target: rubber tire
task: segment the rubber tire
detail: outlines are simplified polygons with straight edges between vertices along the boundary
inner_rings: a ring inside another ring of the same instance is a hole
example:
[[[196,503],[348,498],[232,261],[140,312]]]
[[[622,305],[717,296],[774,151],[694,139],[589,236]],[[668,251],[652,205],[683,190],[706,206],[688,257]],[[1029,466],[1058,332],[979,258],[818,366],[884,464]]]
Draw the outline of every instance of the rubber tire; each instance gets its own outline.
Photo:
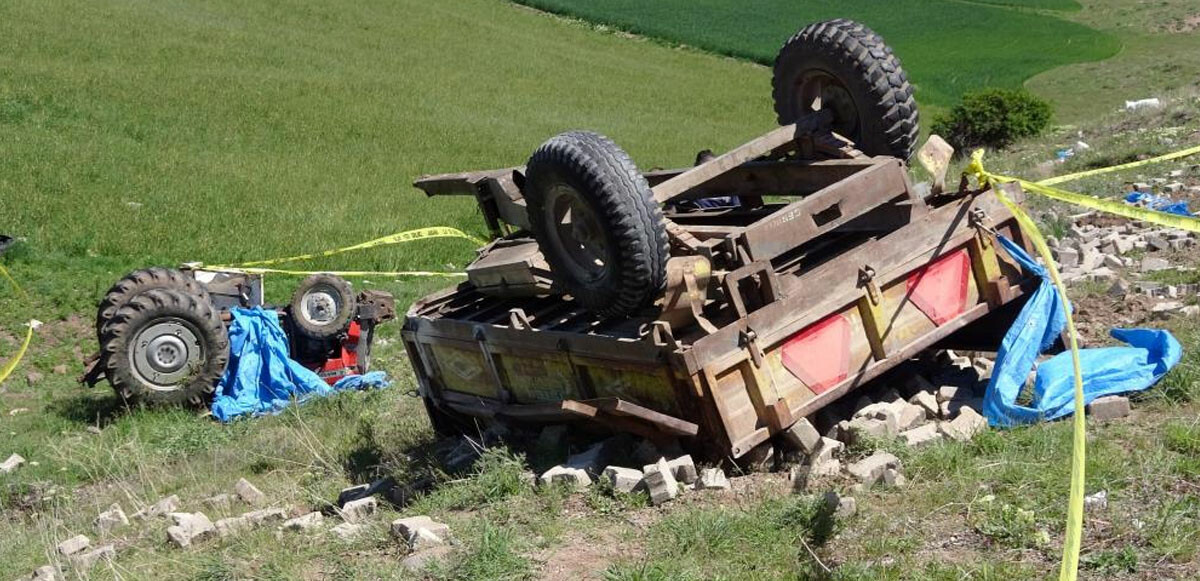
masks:
[[[289,305],[289,310],[294,328],[298,333],[307,338],[320,341],[333,337],[346,330],[357,311],[357,300],[349,282],[342,278],[331,274],[319,273],[307,276],[295,290]],[[322,325],[306,321],[301,314],[303,295],[313,287],[324,284],[331,287],[338,293],[342,308],[335,319],[329,323]]]
[[[209,302],[209,294],[205,286],[194,278],[178,270],[162,267],[152,267],[129,273],[110,288],[98,304],[95,325],[97,339],[103,342],[104,326],[112,319],[116,312],[133,298],[145,291],[156,289],[175,289],[202,298],[205,302]]]
[[[106,326],[101,351],[104,359],[105,373],[116,393],[128,404],[176,405],[180,404],[202,406],[210,402],[228,363],[230,346],[227,331],[219,316],[206,298],[173,289],[151,289],[135,296],[117,311]],[[181,319],[193,327],[202,343],[202,358],[198,371],[172,391],[155,389],[139,380],[132,367],[130,346],[142,329],[157,320],[167,317]]]
[[[645,178],[625,152],[605,136],[593,132],[573,131],[553,137],[538,148],[527,162],[524,192],[532,231],[555,277],[567,292],[593,313],[601,317],[616,317],[630,314],[661,296],[666,281],[666,262],[669,257],[668,239],[664,217]],[[609,255],[605,271],[597,281],[579,280],[571,276],[568,265],[572,259],[554,243],[548,230],[554,226],[546,214],[546,195],[553,184],[564,182],[580,193],[602,223]]]
[[[772,83],[775,108],[779,123],[785,125],[796,121],[797,116],[794,104],[797,80],[803,73],[815,69],[828,73],[845,85],[854,103],[858,119],[858,134],[845,136],[855,142],[858,149],[868,155],[888,155],[907,161],[915,151],[919,135],[919,115],[912,88],[899,60],[880,36],[866,26],[848,19],[835,19],[806,26],[784,43],[776,58]]]

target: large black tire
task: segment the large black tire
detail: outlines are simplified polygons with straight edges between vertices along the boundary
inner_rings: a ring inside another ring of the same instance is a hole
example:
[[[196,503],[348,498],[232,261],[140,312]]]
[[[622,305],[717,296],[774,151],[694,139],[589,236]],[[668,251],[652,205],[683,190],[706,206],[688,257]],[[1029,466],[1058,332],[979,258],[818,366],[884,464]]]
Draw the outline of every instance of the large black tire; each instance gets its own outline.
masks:
[[[347,329],[357,310],[356,297],[348,281],[337,276],[318,272],[305,278],[295,290],[289,306],[289,310],[295,330],[303,336],[315,340],[323,340],[337,335]]]
[[[161,267],[152,267],[147,269],[137,270],[125,276],[111,287],[98,304],[95,326],[98,341],[103,341],[105,325],[112,319],[116,312],[133,298],[146,291],[156,289],[170,289],[177,290],[199,297],[208,303],[209,295],[204,285],[190,276],[178,270]]]
[[[527,163],[524,195],[532,230],[555,278],[567,292],[592,312],[602,317],[625,316],[655,300],[664,289],[669,248],[664,218],[645,178],[625,152],[608,138],[592,132],[574,131],[555,136],[537,149]]]
[[[915,152],[919,131],[919,115],[912,88],[899,60],[879,35],[860,23],[844,18],[808,25],[784,43],[775,61],[773,80],[773,96],[778,119],[781,126],[795,122],[802,113],[811,109],[812,99],[819,94],[822,98],[822,108],[832,109],[834,117],[834,131],[854,141],[858,149],[869,155],[887,155],[906,160]]]
[[[205,405],[211,400],[217,384],[225,370],[229,356],[229,343],[227,330],[207,299],[173,289],[151,289],[135,296],[117,311],[105,327],[105,334],[101,343],[106,375],[117,394],[128,403]]]

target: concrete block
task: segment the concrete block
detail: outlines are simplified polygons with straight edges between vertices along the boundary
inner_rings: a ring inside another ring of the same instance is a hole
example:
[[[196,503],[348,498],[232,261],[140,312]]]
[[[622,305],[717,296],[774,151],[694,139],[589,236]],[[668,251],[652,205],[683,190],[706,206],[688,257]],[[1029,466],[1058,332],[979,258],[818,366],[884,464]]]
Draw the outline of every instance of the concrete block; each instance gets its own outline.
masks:
[[[916,427],[924,423],[926,419],[926,412],[924,408],[918,405],[911,404],[903,400],[899,400],[891,404],[898,418],[898,432],[903,432]]]
[[[413,541],[420,530],[428,530],[440,539],[447,539],[450,534],[450,528],[446,524],[435,521],[424,515],[396,519],[391,524],[391,533],[411,546]]]
[[[936,395],[930,391],[917,391],[909,400],[909,402],[920,407],[924,410],[927,419],[938,418],[940,411]]]
[[[241,478],[235,485],[234,489],[237,496],[244,502],[251,505],[258,505],[264,502],[266,498],[262,492],[245,478]]]
[[[549,469],[538,478],[541,485],[549,485],[563,483],[568,485],[576,490],[583,490],[592,484],[592,480],[588,473],[585,469],[571,467],[564,465],[559,465]]]
[[[963,407],[955,419],[938,424],[940,430],[945,437],[958,441],[968,441],[987,428],[987,421],[971,407]]]
[[[807,455],[811,455],[816,449],[820,441],[820,435],[810,421],[805,418],[801,418],[783,432],[783,439],[788,445],[794,449],[802,452]]]
[[[313,529],[320,526],[323,522],[323,517],[322,513],[314,511],[298,517],[290,519],[284,522],[282,526],[283,530],[298,531],[304,531]]]
[[[617,466],[609,466],[604,469],[602,476],[605,479],[611,484],[614,491],[622,493],[631,493],[638,489],[642,486],[643,472],[636,469]]]
[[[373,497],[367,497],[345,503],[341,509],[341,515],[344,521],[350,523],[359,523],[367,520],[377,512],[378,506],[377,500]]]
[[[63,556],[68,556],[77,554],[87,549],[90,545],[90,539],[84,535],[77,535],[62,542],[57,545],[57,552]]]
[[[885,451],[877,451],[865,458],[848,466],[847,471],[865,486],[869,487],[881,481],[887,469],[899,469],[901,461],[895,456]]]
[[[19,455],[20,454],[13,453],[2,463],[0,463],[0,473],[8,474],[13,472],[26,463],[26,459]]]
[[[901,433],[900,436],[909,447],[915,447],[937,442],[941,440],[942,435],[936,424],[930,423],[909,430]]]
[[[1126,417],[1131,413],[1131,406],[1128,398],[1123,396],[1108,396],[1097,398],[1087,405],[1087,412],[1090,418],[1099,421],[1106,421]]]
[[[102,546],[90,551],[75,555],[69,558],[72,568],[83,573],[89,570],[102,560],[109,561],[115,557],[116,553],[114,545],[110,544]]]
[[[653,465],[651,470],[645,471],[643,479],[646,487],[650,495],[652,504],[658,506],[676,498],[679,491],[678,484],[668,464],[665,459],[660,459],[657,464]]]
[[[693,484],[698,478],[697,469],[691,456],[689,455],[684,455],[668,462],[673,475],[678,482],[685,484]]]
[[[730,482],[721,468],[706,468],[700,471],[699,479],[696,482],[694,488],[697,490],[730,490]]]
[[[121,508],[119,504],[113,503],[108,510],[99,514],[93,523],[99,534],[103,535],[121,527],[128,526],[129,522],[127,516]]]

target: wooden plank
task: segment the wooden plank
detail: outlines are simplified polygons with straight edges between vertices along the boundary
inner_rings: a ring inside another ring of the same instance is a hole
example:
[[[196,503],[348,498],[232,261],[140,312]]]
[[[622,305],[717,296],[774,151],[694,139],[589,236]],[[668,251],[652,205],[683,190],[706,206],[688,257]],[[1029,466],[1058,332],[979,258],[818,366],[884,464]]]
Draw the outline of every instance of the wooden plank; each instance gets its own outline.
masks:
[[[575,400],[561,400],[563,401],[537,404],[507,405],[495,414],[521,421],[560,421],[574,419],[595,418],[598,412],[597,407]]]
[[[887,163],[875,164],[810,196],[791,204],[768,217],[747,227],[741,238],[742,243],[748,251],[752,260],[768,260],[794,249],[806,242],[876,208],[884,205],[907,193],[907,183],[902,165],[897,159]]]
[[[452,173],[423,176],[414,181],[413,186],[424,191],[427,196],[444,195],[476,195],[478,184],[484,180],[511,176],[513,171],[523,171],[523,166],[509,168]]]
[[[604,412],[612,415],[631,417],[652,424],[662,431],[675,435],[688,437],[696,435],[700,429],[697,424],[649,409],[619,398],[602,398],[593,400],[584,400],[589,404],[594,405]]]
[[[795,124],[780,127],[745,144],[662,183],[652,189],[656,202],[663,203],[748,161],[756,159],[782,146],[794,141],[796,130]]]

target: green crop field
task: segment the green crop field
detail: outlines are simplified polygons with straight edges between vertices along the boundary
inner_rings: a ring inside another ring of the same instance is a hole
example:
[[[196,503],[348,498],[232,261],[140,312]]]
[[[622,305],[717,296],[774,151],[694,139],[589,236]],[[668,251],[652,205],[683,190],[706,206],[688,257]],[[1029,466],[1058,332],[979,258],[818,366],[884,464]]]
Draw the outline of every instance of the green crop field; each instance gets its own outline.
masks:
[[[1115,37],[1063,19],[1051,12],[1012,8],[1007,5],[1052,9],[1077,9],[1075,2],[1052,0],[1000,1],[982,4],[949,0],[926,0],[815,2],[768,0],[747,3],[718,0],[662,0],[651,2],[636,0],[520,0],[527,5],[640,34],[771,65],[781,44],[805,23],[843,17],[860,20],[881,34],[899,55],[916,88],[919,103],[939,107],[951,106],[964,91],[986,86],[1017,87],[1033,75],[1069,63],[1098,60],[1113,56],[1121,46]]]

